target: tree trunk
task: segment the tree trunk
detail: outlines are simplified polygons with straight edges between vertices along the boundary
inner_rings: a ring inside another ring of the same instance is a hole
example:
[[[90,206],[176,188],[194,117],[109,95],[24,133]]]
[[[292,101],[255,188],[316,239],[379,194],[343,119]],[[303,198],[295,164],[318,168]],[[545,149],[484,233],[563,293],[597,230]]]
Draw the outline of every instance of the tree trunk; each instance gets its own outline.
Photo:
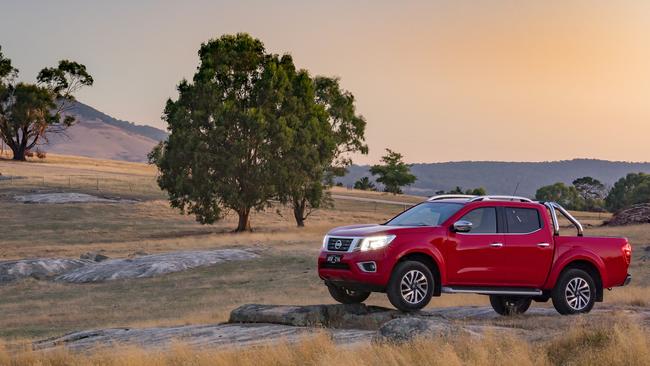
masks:
[[[298,227],[304,227],[305,215],[304,217],[306,203],[303,199],[301,202],[294,202],[293,208],[295,221]]]
[[[12,148],[13,156],[13,160],[21,161],[25,161],[26,159],[25,155],[26,151],[25,147],[21,145],[17,146],[18,147],[10,146],[11,150]]]
[[[235,232],[240,232],[251,231],[250,216],[250,208],[246,208],[238,211],[239,221],[238,226]]]

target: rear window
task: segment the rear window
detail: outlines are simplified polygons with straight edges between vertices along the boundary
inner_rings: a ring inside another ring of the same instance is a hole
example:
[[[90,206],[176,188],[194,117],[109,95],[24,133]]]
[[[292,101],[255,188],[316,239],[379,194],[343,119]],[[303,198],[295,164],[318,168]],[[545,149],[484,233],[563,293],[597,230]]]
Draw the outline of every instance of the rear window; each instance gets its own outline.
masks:
[[[518,208],[506,207],[506,216],[508,231],[510,233],[528,233],[536,231],[542,227],[538,209],[522,208]]]

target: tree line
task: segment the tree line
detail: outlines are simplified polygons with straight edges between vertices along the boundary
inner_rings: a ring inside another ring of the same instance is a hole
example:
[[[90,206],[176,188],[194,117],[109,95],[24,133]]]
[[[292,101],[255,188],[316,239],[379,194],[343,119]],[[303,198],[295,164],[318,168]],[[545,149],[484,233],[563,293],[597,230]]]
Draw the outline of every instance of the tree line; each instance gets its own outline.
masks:
[[[574,180],[570,186],[560,182],[538,188],[535,196],[537,200],[557,202],[569,209],[591,211],[606,211],[614,212],[638,203],[650,202],[650,174],[642,173],[630,173],[620,179],[609,189],[600,181],[591,177],[584,177]]]

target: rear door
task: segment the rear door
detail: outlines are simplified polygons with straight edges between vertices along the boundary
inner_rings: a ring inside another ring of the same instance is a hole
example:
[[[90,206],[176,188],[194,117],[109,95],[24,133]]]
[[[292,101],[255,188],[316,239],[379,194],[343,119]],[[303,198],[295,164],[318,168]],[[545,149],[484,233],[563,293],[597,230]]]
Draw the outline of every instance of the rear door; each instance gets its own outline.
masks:
[[[542,286],[546,279],[553,260],[554,244],[551,232],[544,222],[542,213],[539,209],[532,207],[503,207],[502,217],[505,221],[506,227],[505,241],[503,249],[505,265],[504,279],[512,285],[538,288]]]
[[[458,220],[470,221],[473,225],[471,231],[467,233],[450,232],[446,255],[447,281],[450,285],[481,286],[495,286],[504,270],[505,263],[503,260],[504,234],[500,232],[498,225],[498,212],[496,207],[479,207],[468,212]]]

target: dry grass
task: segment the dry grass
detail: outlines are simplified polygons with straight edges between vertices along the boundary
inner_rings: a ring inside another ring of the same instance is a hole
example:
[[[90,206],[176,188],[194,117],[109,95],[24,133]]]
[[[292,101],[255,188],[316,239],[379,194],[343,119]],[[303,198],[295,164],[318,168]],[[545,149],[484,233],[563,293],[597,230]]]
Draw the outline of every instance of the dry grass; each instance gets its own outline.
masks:
[[[650,306],[650,289],[647,287],[643,287],[631,285],[629,286],[615,289],[611,292],[607,292],[605,300],[607,304],[627,305],[641,307],[646,307]]]
[[[501,335],[491,335],[478,339],[461,336],[445,338],[421,339],[401,344],[366,344],[341,347],[336,345],[324,334],[307,338],[296,344],[283,343],[270,346],[263,346],[244,349],[195,349],[179,343],[166,350],[147,350],[131,347],[105,348],[82,354],[72,353],[63,349],[44,352],[27,350],[11,353],[0,347],[0,364],[10,366],[28,366],[101,365],[105,366],[130,365],[146,366],[185,365],[231,365],[254,366],[279,365],[497,365],[650,365],[650,335],[626,318],[621,318],[612,326],[597,325],[593,326],[584,324],[549,342],[528,342],[523,339]]]
[[[244,303],[295,304],[333,303],[316,272],[315,256],[319,249],[323,233],[336,226],[348,224],[382,222],[402,210],[400,206],[335,199],[335,208],[317,211],[307,222],[307,228],[295,228],[290,211],[280,207],[254,214],[252,221],[255,232],[236,235],[230,232],[236,225],[236,218],[231,216],[215,225],[204,226],[168,207],[160,191],[145,193],[125,193],[119,185],[108,186],[98,193],[89,188],[87,193],[141,198],[142,202],[135,204],[89,204],[33,205],[16,204],[12,196],[37,190],[80,191],[66,188],[65,181],[57,183],[55,177],[71,175],[109,176],[121,180],[154,179],[155,172],[152,167],[142,164],[49,155],[46,160],[20,163],[0,159],[0,172],[6,175],[43,177],[54,185],[43,187],[19,183],[9,186],[0,181],[0,220],[3,226],[0,242],[0,260],[30,257],[77,257],[86,251],[102,251],[112,257],[124,257],[135,252],[153,253],[189,249],[257,246],[266,254],[259,260],[225,264],[156,278],[83,285],[62,284],[43,281],[25,280],[0,287],[0,337],[5,339],[40,338],[88,328],[122,326],[154,326],[209,323],[226,320],[231,309]],[[632,269],[634,287],[618,288],[606,293],[604,306],[612,304],[647,308],[650,299],[650,265],[640,260],[643,246],[650,245],[648,224],[621,228],[586,227],[586,235],[628,236],[634,248]],[[486,297],[475,295],[447,295],[432,300],[430,307],[489,304]],[[418,201],[419,197],[395,196],[374,192],[361,192],[337,188],[332,193],[390,200]],[[598,225],[606,214],[576,213],[580,219]],[[384,294],[375,294],[368,300],[371,305],[390,306]],[[330,353],[326,356],[344,362],[349,356]],[[369,352],[384,352],[382,348],[362,348]],[[468,362],[466,356],[458,356],[461,361]],[[455,347],[451,343],[443,347]],[[281,216],[274,211],[279,208]]]

